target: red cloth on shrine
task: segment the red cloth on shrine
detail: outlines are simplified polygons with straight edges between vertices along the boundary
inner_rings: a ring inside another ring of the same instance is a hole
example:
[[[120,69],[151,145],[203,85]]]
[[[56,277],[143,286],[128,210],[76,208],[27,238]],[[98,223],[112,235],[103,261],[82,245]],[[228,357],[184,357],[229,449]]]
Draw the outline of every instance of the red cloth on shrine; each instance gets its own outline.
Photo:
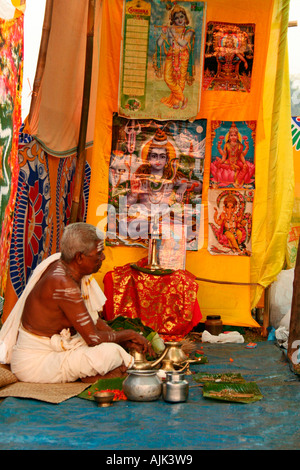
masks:
[[[170,274],[160,275],[154,275],[140,271],[127,264],[107,273],[104,278],[104,292],[107,299],[103,312],[105,320],[111,320],[120,315],[132,318],[140,318],[143,323],[162,335],[173,335],[186,336],[200,321],[202,317],[197,298],[198,286],[194,275],[184,270],[177,270]],[[145,265],[148,260],[144,259],[137,263],[141,266]]]

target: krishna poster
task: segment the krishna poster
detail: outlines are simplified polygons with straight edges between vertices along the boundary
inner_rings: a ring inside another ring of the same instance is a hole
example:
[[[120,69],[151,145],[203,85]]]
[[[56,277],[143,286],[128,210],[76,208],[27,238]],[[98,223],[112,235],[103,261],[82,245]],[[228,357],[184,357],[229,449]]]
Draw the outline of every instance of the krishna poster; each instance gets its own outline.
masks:
[[[141,0],[124,0],[123,13],[123,26],[120,68],[118,113],[122,117],[164,120],[172,119],[185,120],[194,117],[198,114],[200,104],[204,49],[204,30],[206,11],[206,2],[192,0],[188,1],[154,0],[149,1]]]

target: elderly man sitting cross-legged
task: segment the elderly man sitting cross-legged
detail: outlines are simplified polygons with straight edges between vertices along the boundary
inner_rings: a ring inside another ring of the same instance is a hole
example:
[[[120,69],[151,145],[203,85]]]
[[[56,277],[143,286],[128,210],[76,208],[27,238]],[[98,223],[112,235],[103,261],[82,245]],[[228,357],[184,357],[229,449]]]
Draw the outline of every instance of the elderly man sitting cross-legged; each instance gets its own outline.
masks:
[[[83,223],[75,223],[67,226],[61,240],[61,253],[53,255],[38,266],[19,300],[0,331],[0,362],[10,363],[12,371],[21,382],[49,383],[72,382],[80,379],[86,382],[94,382],[101,378],[122,376],[133,363],[133,358],[124,348],[131,348],[154,355],[151,345],[144,337],[132,330],[113,331],[98,315],[96,310],[100,310],[105,301],[104,295],[95,280],[90,280],[89,276],[99,270],[105,257],[103,240],[99,238],[95,226]]]

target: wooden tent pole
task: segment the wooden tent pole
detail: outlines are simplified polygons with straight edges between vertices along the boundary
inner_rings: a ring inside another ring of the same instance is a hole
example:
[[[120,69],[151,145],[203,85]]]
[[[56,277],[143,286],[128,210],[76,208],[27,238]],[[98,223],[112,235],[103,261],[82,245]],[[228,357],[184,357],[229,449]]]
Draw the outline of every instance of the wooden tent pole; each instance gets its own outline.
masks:
[[[86,138],[88,119],[92,71],[93,51],[94,27],[95,5],[95,0],[89,0],[87,27],[86,57],[85,66],[84,85],[83,94],[81,118],[78,144],[77,159],[74,181],[74,190],[72,204],[71,208],[70,223],[80,221],[81,217],[79,213],[80,204],[82,195],[84,174],[86,157]]]
[[[265,288],[264,295],[264,304],[263,319],[263,323],[261,332],[263,337],[267,337],[268,335],[268,329],[270,322],[270,289],[271,285],[270,285]]]
[[[299,358],[300,352],[300,242],[299,242],[296,262],[294,274],[293,291],[291,310],[291,315],[289,329],[288,347],[287,354],[288,358],[295,373],[300,374],[300,363]]]

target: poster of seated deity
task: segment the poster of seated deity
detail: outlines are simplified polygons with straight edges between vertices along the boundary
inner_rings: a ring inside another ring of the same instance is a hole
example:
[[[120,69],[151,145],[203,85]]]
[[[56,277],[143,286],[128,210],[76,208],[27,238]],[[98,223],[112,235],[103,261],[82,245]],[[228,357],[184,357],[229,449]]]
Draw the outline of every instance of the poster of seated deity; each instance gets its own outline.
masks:
[[[254,53],[255,24],[235,24],[215,22],[208,22],[206,36],[204,60],[203,90],[246,92],[250,92],[251,88],[252,72]]]
[[[112,146],[109,170],[109,192],[107,222],[107,244],[111,246],[136,246],[147,247],[154,219],[159,221],[159,236],[164,239],[169,239],[173,233],[178,232],[178,225],[186,228],[186,250],[197,250],[201,208],[205,150],[206,126],[206,120],[178,121],[134,120],[123,118],[115,114],[113,118]]]
[[[210,175],[210,187],[215,189],[220,188],[251,189],[255,188],[255,147],[256,125],[256,121],[212,121],[211,125],[212,139]]]
[[[195,117],[199,112],[201,96],[204,53],[206,2],[194,0],[188,1],[158,0],[124,0],[123,7],[123,23],[119,81],[118,114],[123,117],[142,119],[153,118],[159,120],[185,120]]]
[[[208,251],[213,255],[227,255],[250,256],[251,251],[252,214],[254,195],[254,190],[234,190],[230,189],[220,190],[215,190],[209,189],[208,194],[208,219],[209,223],[208,246]]]

